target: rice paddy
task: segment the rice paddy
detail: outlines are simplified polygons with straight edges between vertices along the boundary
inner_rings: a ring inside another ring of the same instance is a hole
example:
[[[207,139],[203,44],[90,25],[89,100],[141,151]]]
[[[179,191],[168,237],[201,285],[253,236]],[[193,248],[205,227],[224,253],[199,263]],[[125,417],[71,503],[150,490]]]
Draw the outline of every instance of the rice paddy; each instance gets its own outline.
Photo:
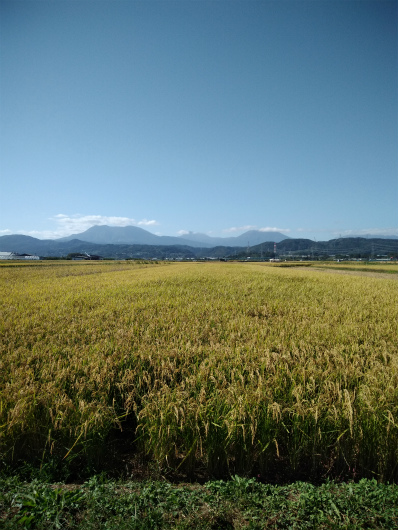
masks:
[[[398,288],[396,265],[371,265],[375,271],[387,268],[390,278],[340,274],[297,267],[284,267],[261,263],[207,263],[45,262],[32,265],[0,266],[0,454],[4,463],[56,457],[66,462],[93,458],[107,460],[110,442],[118,431],[129,434],[124,439],[133,454],[164,469],[180,469],[192,474],[200,466],[213,476],[242,474],[266,477],[282,472],[288,476],[348,478],[368,477],[383,481],[398,480]]]

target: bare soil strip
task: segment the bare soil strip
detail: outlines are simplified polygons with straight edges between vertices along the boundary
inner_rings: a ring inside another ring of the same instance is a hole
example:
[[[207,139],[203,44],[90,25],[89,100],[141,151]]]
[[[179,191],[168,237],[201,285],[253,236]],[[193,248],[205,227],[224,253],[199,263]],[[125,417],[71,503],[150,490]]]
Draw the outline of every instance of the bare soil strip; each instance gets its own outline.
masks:
[[[339,270],[331,268],[306,267],[302,267],[302,270],[326,272],[329,273],[341,274],[357,276],[375,277],[389,279],[398,280],[398,274],[385,273],[379,272],[373,272],[369,271],[369,272],[350,270]]]

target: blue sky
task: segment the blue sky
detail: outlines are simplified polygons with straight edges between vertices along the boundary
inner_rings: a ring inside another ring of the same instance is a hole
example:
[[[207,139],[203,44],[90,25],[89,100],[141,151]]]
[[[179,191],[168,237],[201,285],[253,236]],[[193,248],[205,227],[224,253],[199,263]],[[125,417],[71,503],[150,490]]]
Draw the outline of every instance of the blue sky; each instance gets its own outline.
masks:
[[[398,235],[398,5],[397,1],[211,0],[85,0],[2,0],[0,6],[1,83],[0,146],[1,182],[0,234],[22,233],[39,237],[59,237],[82,231],[96,224],[123,226],[133,224],[162,235],[176,235],[188,230],[218,236],[238,235],[249,229],[277,229],[289,236],[325,240],[349,234]]]

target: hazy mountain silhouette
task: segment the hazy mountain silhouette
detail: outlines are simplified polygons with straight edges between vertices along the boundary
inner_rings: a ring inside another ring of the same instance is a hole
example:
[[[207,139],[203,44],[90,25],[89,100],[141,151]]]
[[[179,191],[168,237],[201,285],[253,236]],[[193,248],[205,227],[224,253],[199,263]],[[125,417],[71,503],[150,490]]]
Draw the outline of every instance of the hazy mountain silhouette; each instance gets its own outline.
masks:
[[[198,233],[193,233],[191,232],[180,237],[180,238],[190,242],[194,241],[210,247],[219,246],[240,246],[244,247],[256,245],[267,242],[278,242],[291,238],[279,232],[271,231],[250,230],[238,236],[222,237],[213,237],[206,234]]]
[[[209,248],[217,246],[239,246],[246,247],[249,245],[256,245],[267,241],[280,242],[288,237],[278,232],[253,230],[247,232],[239,236],[231,237],[212,237],[205,234],[191,232],[185,235],[176,237],[170,236],[159,236],[139,227],[132,226],[120,227],[112,227],[105,225],[94,226],[83,232],[56,240],[62,242],[70,241],[76,239],[93,243],[104,244],[137,244],[160,245],[187,245],[195,247],[205,247]]]

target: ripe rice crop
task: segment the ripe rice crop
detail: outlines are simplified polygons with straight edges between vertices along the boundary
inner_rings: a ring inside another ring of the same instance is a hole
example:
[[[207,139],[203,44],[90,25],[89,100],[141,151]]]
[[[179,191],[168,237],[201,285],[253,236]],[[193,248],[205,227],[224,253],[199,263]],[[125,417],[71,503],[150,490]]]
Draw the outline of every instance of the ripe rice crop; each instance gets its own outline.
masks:
[[[71,462],[76,454],[106,458],[107,441],[114,430],[134,425],[130,450],[170,467],[192,470],[198,461],[212,473],[257,473],[268,477],[276,468],[295,473],[341,476],[369,476],[384,480],[398,480],[398,283],[395,278],[364,277],[250,263],[180,263],[172,264],[92,263],[46,263],[41,266],[1,266],[0,434],[0,452],[4,461],[57,455]]]

